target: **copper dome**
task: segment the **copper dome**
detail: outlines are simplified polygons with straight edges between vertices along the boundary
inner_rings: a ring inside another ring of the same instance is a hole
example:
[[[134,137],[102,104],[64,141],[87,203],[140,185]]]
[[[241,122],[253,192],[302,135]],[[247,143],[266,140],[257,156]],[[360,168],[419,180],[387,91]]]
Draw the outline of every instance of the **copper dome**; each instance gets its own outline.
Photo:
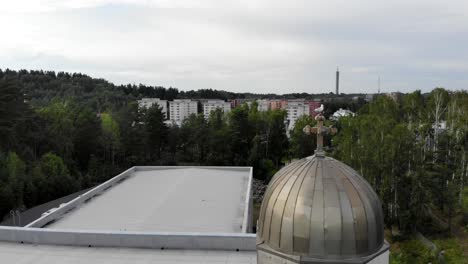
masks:
[[[257,245],[266,245],[273,250],[289,255],[322,259],[340,259],[362,257],[374,254],[384,246],[384,224],[381,204],[378,197],[366,180],[350,167],[332,158],[314,155],[294,162],[280,170],[273,178],[269,184],[262,203],[258,224],[257,235]]]

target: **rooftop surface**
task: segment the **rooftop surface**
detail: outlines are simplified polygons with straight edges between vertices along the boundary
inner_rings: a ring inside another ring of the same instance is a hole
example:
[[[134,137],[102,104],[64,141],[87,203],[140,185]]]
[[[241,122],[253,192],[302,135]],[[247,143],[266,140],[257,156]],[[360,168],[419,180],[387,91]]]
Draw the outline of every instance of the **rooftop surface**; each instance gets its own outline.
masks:
[[[56,263],[79,264],[102,264],[111,263],[116,264],[131,263],[138,264],[143,263],[147,264],[151,263],[155,264],[164,263],[207,263],[216,264],[220,263],[227,264],[252,264],[256,263],[256,251],[242,251],[238,252],[234,251],[198,250],[160,250],[146,249],[124,248],[98,248],[58,246],[23,244],[0,242],[0,257],[3,263],[43,264]]]
[[[221,233],[241,233],[242,229],[249,186],[250,167],[243,170],[217,167],[152,167],[142,170],[134,170],[128,178],[106,190],[45,227],[52,229],[97,230],[160,232],[198,232]]]

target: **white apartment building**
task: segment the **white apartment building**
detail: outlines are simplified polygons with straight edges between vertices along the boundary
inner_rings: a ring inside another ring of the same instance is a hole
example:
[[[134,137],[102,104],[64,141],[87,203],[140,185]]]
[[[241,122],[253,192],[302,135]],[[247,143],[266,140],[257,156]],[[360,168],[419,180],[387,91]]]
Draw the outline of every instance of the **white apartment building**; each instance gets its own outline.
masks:
[[[144,108],[148,109],[154,105],[155,104],[157,104],[161,109],[162,107],[162,112],[164,115],[166,119],[167,117],[167,100],[161,100],[158,98],[142,98],[142,99],[137,101],[139,108]]]
[[[226,113],[230,111],[231,109],[231,104],[222,100],[209,100],[203,103],[203,107],[204,115],[205,119],[208,119],[211,112],[218,108],[223,110],[224,113]]]
[[[263,111],[261,112],[267,111],[269,110],[270,102],[269,100],[257,100],[258,107],[258,111]]]
[[[170,120],[180,126],[184,120],[192,114],[197,114],[197,102],[189,99],[177,99],[169,102]]]
[[[288,130],[292,130],[298,118],[304,115],[310,115],[309,104],[303,100],[288,100],[285,110],[287,111],[287,116],[286,118],[288,126]]]

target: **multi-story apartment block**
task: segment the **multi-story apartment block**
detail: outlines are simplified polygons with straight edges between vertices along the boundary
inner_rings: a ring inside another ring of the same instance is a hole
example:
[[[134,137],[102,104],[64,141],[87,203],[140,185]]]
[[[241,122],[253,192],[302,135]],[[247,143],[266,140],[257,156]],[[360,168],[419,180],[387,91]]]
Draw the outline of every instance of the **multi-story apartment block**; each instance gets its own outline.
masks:
[[[313,111],[321,106],[321,102],[317,100],[318,101],[313,100],[315,101],[309,101],[307,102],[309,106],[309,114],[314,117],[318,115],[318,112]]]
[[[170,120],[176,124],[180,126],[184,120],[192,114],[197,114],[197,102],[189,99],[177,99],[169,102]]]
[[[162,107],[162,112],[166,118],[168,117],[167,114],[167,100],[161,100],[158,98],[142,98],[142,99],[137,101],[138,103],[139,108],[144,108],[148,109],[154,105],[155,104],[157,104],[161,109]]]
[[[268,100],[257,100],[258,107],[258,111],[266,111],[270,110],[270,101]]]
[[[229,100],[229,101],[231,105],[231,109],[241,105],[248,102],[250,100],[246,99],[233,99]]]
[[[230,111],[231,109],[231,104],[230,102],[226,102],[222,100],[209,100],[203,103],[203,110],[205,119],[208,119],[211,112],[212,111],[218,108],[223,110],[224,113],[226,113]]]
[[[297,100],[288,100],[286,107],[287,115],[286,119],[287,123],[288,130],[292,130],[298,118],[303,115],[309,115],[310,113],[309,105],[306,101],[299,99]]]
[[[271,100],[269,101],[270,105],[271,106],[269,106],[271,110],[277,110],[286,109],[287,103],[289,103],[285,100]]]

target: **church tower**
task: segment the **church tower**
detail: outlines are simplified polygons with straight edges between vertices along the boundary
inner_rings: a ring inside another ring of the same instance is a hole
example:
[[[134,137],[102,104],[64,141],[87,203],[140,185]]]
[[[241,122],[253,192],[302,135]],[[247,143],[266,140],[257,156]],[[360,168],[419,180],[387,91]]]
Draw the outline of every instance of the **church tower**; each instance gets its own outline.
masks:
[[[380,201],[378,197],[366,180],[350,167],[339,161],[326,156],[323,147],[323,135],[329,133],[333,134],[337,131],[333,128],[323,126],[324,117],[320,115],[316,117],[317,127],[305,127],[304,132],[308,134],[313,133],[317,134],[317,149],[314,155],[294,162],[286,166],[275,174],[268,186],[262,203],[257,230],[257,264],[302,263],[320,264],[331,263],[356,263],[389,264],[389,246],[384,239],[384,227],[383,214]]]

